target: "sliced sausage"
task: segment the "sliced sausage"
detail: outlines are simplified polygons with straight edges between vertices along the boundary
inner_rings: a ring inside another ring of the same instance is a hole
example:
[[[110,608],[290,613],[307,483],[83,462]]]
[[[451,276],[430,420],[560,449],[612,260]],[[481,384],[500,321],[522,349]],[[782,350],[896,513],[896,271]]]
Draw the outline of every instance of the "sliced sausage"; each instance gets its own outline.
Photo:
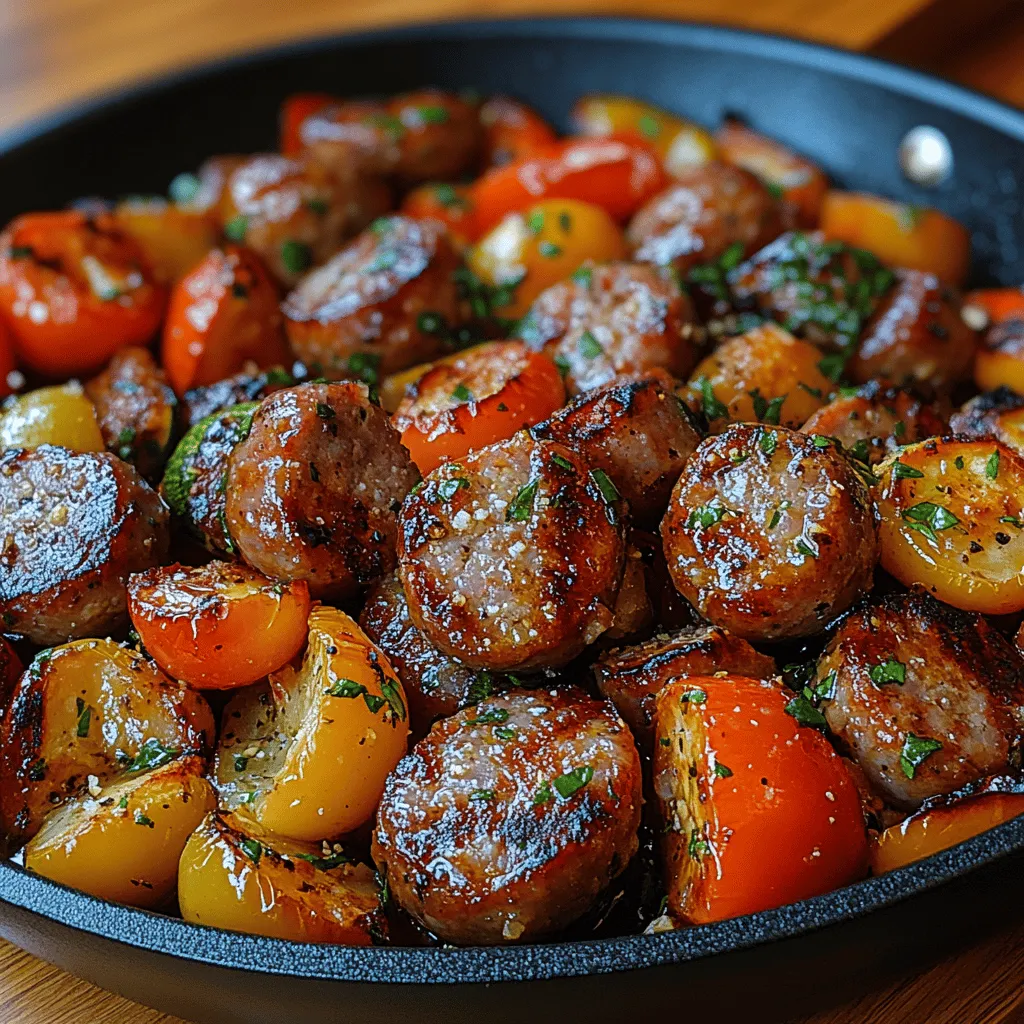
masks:
[[[229,460],[226,509],[227,528],[245,561],[264,574],[279,580],[306,580],[314,596],[342,598],[394,569],[398,508],[419,476],[384,411],[370,400],[367,386],[353,382],[310,384],[279,391],[265,399],[256,410],[248,437],[234,449]]]
[[[113,356],[105,370],[85,384],[85,390],[96,409],[97,418],[106,448],[125,461],[132,463],[146,480],[152,483],[159,479],[173,434],[176,400],[163,371],[147,349],[131,346],[122,349]]]
[[[827,437],[805,435],[782,428],[739,423],[702,443],[677,484],[661,528],[666,556],[676,587],[707,619],[748,640],[775,640],[816,634],[872,584],[878,549],[870,494],[850,460]]]
[[[178,416],[179,429],[184,432],[208,416],[225,411],[236,405],[260,401],[269,394],[299,382],[288,369],[278,367],[262,371],[251,370],[241,372],[212,384],[197,387],[186,391],[179,403]]]
[[[9,449],[0,458],[0,612],[7,631],[20,633],[40,645],[51,645],[78,638],[105,636],[124,625],[127,607],[126,583],[128,575],[158,565],[167,553],[169,540],[167,508],[132,467],[110,453],[73,453],[63,448],[45,445],[33,450]]]
[[[475,671],[431,644],[412,621],[404,591],[396,573],[390,573],[371,588],[359,619],[360,625],[375,644],[383,651],[402,684],[407,699],[411,732],[416,739],[426,734],[434,721],[452,715],[461,708],[491,694],[500,680],[486,671]]]
[[[743,255],[751,255],[776,237],[782,230],[780,205],[765,185],[751,172],[717,161],[690,168],[672,185],[651,200],[634,215],[626,233],[635,260],[663,266],[672,265],[685,277],[696,265],[716,263],[732,245],[741,246]]]
[[[379,808],[371,854],[400,906],[444,941],[461,944],[498,944],[515,940],[528,941],[554,933],[583,914],[606,886],[626,867],[638,846],[637,835],[641,803],[641,766],[631,735],[610,704],[571,693],[521,691],[487,701],[436,724],[389,777]]]
[[[615,262],[599,266],[582,268],[573,277],[545,290],[535,301],[517,328],[518,335],[534,348],[544,351],[562,369],[569,393],[582,392],[611,382],[617,375],[639,373],[659,367],[683,379],[698,359],[698,332],[691,303],[671,276],[656,268],[633,263]]]
[[[950,417],[950,430],[955,434],[973,438],[995,437],[1024,456],[1024,397],[1005,386],[995,390],[973,397],[958,411]]]
[[[803,433],[830,436],[840,441],[852,456],[873,465],[881,461],[900,446],[943,434],[947,425],[934,405],[921,400],[908,390],[888,386],[885,382],[875,380],[855,389],[842,389],[839,394],[808,418],[801,429]]]
[[[884,295],[892,289],[896,276],[872,254],[837,241],[826,240],[821,232],[786,232],[727,275],[729,299],[735,309],[756,311],[777,321],[793,333],[823,347],[843,351],[856,341],[864,324]]]
[[[693,453],[701,439],[689,409],[673,392],[672,383],[667,376],[653,374],[622,380],[602,389],[578,396],[549,419],[533,428],[532,434],[538,438],[557,441],[577,451],[591,467],[604,470],[628,503],[633,520],[639,524],[651,526],[659,521],[667,506],[671,491],[687,460]]]
[[[380,375],[391,374],[432,358],[443,350],[445,330],[459,320],[459,296],[453,275],[460,262],[445,228],[439,222],[396,215],[379,219],[324,265],[305,277],[283,302],[288,337],[298,358],[333,379],[362,376],[360,372],[368,363]]]
[[[879,306],[865,329],[857,350],[847,368],[848,375],[857,382],[882,377],[897,383],[915,383],[927,385],[939,391],[948,391],[954,384],[969,376],[979,337],[963,320],[960,314],[960,296],[945,286],[934,275],[914,270],[898,270],[896,285]]]
[[[592,668],[601,695],[612,701],[629,726],[640,748],[649,754],[653,744],[656,695],[673,680],[690,676],[711,676],[722,673],[766,680],[775,677],[776,667],[772,658],[757,651],[746,641],[717,626],[705,624],[680,630],[674,634],[661,634],[639,645],[613,649],[602,655]]]
[[[1021,738],[1024,733],[1024,665],[1017,651],[983,617],[951,608],[921,591],[887,596],[844,618],[819,662],[814,687],[830,729],[858,763],[877,792],[895,806],[913,810],[928,797],[948,793],[978,779],[1019,764]]]
[[[535,440],[523,431],[511,439],[470,454],[460,463],[446,463],[431,473],[402,507],[399,558],[400,573],[413,620],[433,644],[473,667],[501,671],[556,666],[568,662],[610,627],[623,568],[625,534],[618,493],[606,473],[592,469],[573,451],[555,442]]]
[[[345,175],[335,174],[305,156],[294,159],[277,154],[258,154],[245,159],[228,173],[220,207],[225,235],[232,241],[245,244],[259,255],[270,272],[283,284],[294,285],[307,270],[327,260],[347,238],[359,231],[390,206],[390,190],[376,179],[353,171]]]

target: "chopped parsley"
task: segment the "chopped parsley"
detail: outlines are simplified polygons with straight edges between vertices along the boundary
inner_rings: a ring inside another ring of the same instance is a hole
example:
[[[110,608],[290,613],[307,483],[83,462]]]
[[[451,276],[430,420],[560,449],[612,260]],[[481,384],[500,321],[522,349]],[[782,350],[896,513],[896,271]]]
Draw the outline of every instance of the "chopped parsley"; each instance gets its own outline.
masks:
[[[733,771],[725,765],[719,762],[716,762],[714,773],[715,777],[722,778],[728,778],[733,775]]]
[[[151,819],[141,812],[137,811],[134,817],[134,823],[151,829],[155,829],[155,824],[152,819]]]
[[[81,698],[76,698],[77,720],[76,734],[80,739],[88,736],[90,729],[92,710],[90,706],[84,704]]]
[[[695,382],[702,395],[702,406],[705,417],[710,421],[721,418],[728,418],[729,414],[728,409],[715,395],[711,382],[706,377],[701,377]]]
[[[317,416],[322,419],[328,421],[336,418],[335,410],[328,404],[321,402],[317,402],[315,407]]]
[[[736,512],[724,506],[716,504],[701,505],[691,510],[686,521],[686,528],[691,530],[696,528],[707,529],[719,523],[728,515],[737,516]]]
[[[489,802],[496,799],[495,791],[491,789],[474,789],[469,795],[469,801]]]
[[[142,746],[138,754],[126,765],[126,772],[131,773],[157,768],[168,763],[180,755],[181,749],[164,746],[157,738],[149,738]]]
[[[248,218],[243,215],[237,215],[226,223],[223,228],[224,234],[230,241],[240,242],[244,241],[248,225]]]
[[[802,536],[797,539],[795,546],[798,552],[807,557],[818,558],[820,553],[817,543],[808,538]]]
[[[960,521],[957,517],[942,506],[931,502],[921,502],[902,512],[901,517],[907,524],[909,528],[920,532],[930,540],[937,543],[936,531],[942,531],[956,526]]]
[[[894,480],[898,480],[910,478],[913,479],[923,478],[924,474],[919,470],[903,463],[897,459],[892,465],[892,476]]]
[[[423,122],[429,124],[441,124],[446,123],[449,119],[449,112],[445,107],[438,105],[428,105],[417,108],[418,115]]]
[[[942,749],[942,743],[931,738],[918,736],[907,732],[900,756],[900,768],[908,779],[914,779],[917,768],[928,758],[937,751]]]
[[[563,251],[561,247],[547,240],[542,240],[538,246],[538,251],[542,257],[549,258],[554,258],[562,254]]]
[[[902,686],[906,679],[906,665],[891,657],[885,661],[879,663],[870,668],[869,675],[873,683],[879,687],[888,683],[894,683]]]
[[[691,831],[687,847],[688,855],[694,859],[698,859],[710,853],[710,845],[699,830],[695,828]]]
[[[551,458],[553,463],[566,470],[575,472],[573,464],[567,459],[558,453],[554,453]]]
[[[759,447],[762,452],[769,457],[773,455],[777,449],[778,437],[775,431],[761,431],[758,442]]]
[[[610,505],[619,500],[621,496],[617,488],[609,476],[602,469],[593,469],[589,474],[601,495],[602,499],[606,505]]]
[[[554,795],[552,791],[549,783],[545,781],[536,792],[533,796],[532,803],[535,807],[549,802],[554,799]]]
[[[442,502],[449,502],[461,488],[468,489],[470,485],[468,479],[462,478],[452,478],[441,481],[438,486],[437,492]]]
[[[786,394],[767,400],[760,393],[760,389],[756,388],[747,393],[751,398],[756,419],[760,422],[779,426],[782,407],[788,395]]]
[[[985,470],[986,476],[990,479],[995,480],[998,476],[1000,461],[1000,454],[998,450],[994,450],[986,462]]]
[[[526,223],[529,230],[534,234],[538,234],[543,230],[545,222],[545,216],[543,210],[535,210],[530,213],[526,219]]]
[[[289,239],[282,243],[280,254],[282,263],[286,271],[291,274],[302,274],[312,265],[313,259],[312,249],[307,243]]]
[[[824,728],[826,720],[824,715],[805,694],[801,693],[793,697],[786,706],[785,712],[795,719],[799,725],[817,728]]]
[[[568,799],[588,784],[594,776],[593,768],[589,765],[584,765],[558,777],[553,782],[554,788],[561,798]]]
[[[262,845],[255,839],[247,838],[240,842],[240,847],[245,854],[252,860],[254,864],[258,864],[261,858],[263,851]]]
[[[592,283],[592,278],[593,272],[591,267],[583,265],[576,270],[572,275],[573,282],[585,288],[589,289]]]
[[[454,401],[465,403],[473,401],[474,397],[469,388],[464,383],[459,382],[452,391],[450,396]]]
[[[530,518],[534,509],[534,501],[539,484],[539,480],[535,479],[523,486],[509,505],[506,510],[505,518],[507,522],[511,521],[524,522]]]
[[[474,718],[467,720],[466,725],[476,725],[499,724],[506,722],[509,717],[509,713],[507,709],[501,708],[493,708],[486,711]]]
[[[579,339],[578,348],[581,354],[588,359],[593,359],[603,355],[603,348],[592,333],[588,330],[584,330]]]
[[[690,703],[699,704],[706,703],[707,699],[707,695],[706,691],[698,687],[694,687],[686,691],[679,696],[682,703]]]

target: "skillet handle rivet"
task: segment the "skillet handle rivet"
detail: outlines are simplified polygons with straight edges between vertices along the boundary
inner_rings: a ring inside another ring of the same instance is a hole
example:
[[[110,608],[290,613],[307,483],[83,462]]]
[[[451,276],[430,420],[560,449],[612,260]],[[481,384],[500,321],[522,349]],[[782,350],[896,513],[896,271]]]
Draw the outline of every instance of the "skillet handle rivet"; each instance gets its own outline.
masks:
[[[899,162],[905,177],[915,184],[927,187],[934,187],[945,181],[952,174],[954,159],[951,145],[947,137],[941,130],[929,125],[919,125],[908,131],[901,141],[899,149]]]

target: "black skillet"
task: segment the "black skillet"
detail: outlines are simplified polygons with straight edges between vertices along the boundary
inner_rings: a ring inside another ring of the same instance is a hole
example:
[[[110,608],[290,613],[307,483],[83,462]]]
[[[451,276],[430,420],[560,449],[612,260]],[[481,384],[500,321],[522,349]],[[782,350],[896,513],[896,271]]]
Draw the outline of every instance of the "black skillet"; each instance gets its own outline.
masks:
[[[25,210],[52,208],[80,196],[164,191],[175,172],[196,167],[209,154],[274,148],[278,102],[291,91],[322,90],[344,95],[392,92],[426,84],[515,93],[563,127],[572,100],[591,90],[639,96],[713,126],[729,111],[820,162],[840,184],[943,208],[972,229],[976,283],[1024,282],[1024,114],[941,81],[860,56],[781,39],[708,27],[629,20],[555,19],[426,25],[302,43],[194,70],[65,112],[0,139],[0,223]],[[674,1020],[765,1020],[824,1007],[900,974],[1018,916],[1024,893],[1024,821],[1023,817],[917,865],[806,902],[732,921],[655,937],[640,936],[494,949],[370,948],[307,946],[207,929],[162,916],[115,906],[0,864],[0,934],[47,960],[126,996],[204,1024],[315,1024],[378,1022],[620,1021],[669,1012]],[[921,124],[939,128],[953,144],[953,175],[935,190],[912,186],[901,173],[896,152],[906,131]]]

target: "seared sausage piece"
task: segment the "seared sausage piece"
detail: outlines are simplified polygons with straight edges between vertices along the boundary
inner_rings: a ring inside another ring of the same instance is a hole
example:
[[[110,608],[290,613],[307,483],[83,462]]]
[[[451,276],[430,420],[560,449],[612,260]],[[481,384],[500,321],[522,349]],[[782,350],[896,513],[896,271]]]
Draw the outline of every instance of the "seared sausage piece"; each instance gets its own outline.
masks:
[[[635,260],[663,266],[672,265],[685,277],[696,265],[716,263],[731,246],[739,244],[745,256],[755,252],[776,237],[782,231],[781,206],[763,183],[751,173],[738,167],[718,162],[711,162],[691,169],[637,212],[628,226],[627,237]]]
[[[431,644],[412,621],[404,591],[396,573],[390,573],[371,588],[359,619],[360,625],[374,643],[383,651],[402,684],[407,700],[412,735],[417,738],[424,736],[434,721],[452,715],[461,708],[491,694],[497,681],[489,672],[473,670]]]
[[[574,276],[542,292],[517,328],[518,335],[534,348],[544,351],[562,369],[569,393],[581,392],[610,383],[617,376],[661,368],[683,379],[698,361],[697,334],[691,302],[671,277],[657,268],[631,263],[617,262],[579,270]]]
[[[881,461],[900,446],[944,434],[946,425],[934,405],[922,401],[909,391],[889,386],[875,379],[852,392],[845,389],[808,419],[801,428],[803,433],[830,436],[841,442],[852,456],[873,465]]]
[[[263,371],[241,372],[216,383],[197,387],[186,391],[178,405],[178,424],[182,433],[210,415],[226,411],[236,405],[260,401],[269,394],[298,383],[292,373],[283,368],[273,368]]]
[[[611,704],[574,693],[520,691],[486,701],[437,723],[390,775],[378,811],[371,854],[400,906],[445,941],[462,945],[535,940],[565,927],[588,909],[604,887],[624,869],[636,850],[641,803],[641,765],[631,735]]]
[[[568,662],[610,627],[623,569],[625,529],[615,487],[601,470],[594,471],[575,453],[558,443],[535,440],[522,431],[513,438],[470,454],[460,463],[446,463],[428,475],[422,488],[406,500],[401,511],[399,570],[414,622],[433,644],[471,666],[499,671],[557,666]]]
[[[1024,665],[1017,651],[981,616],[951,608],[922,591],[890,595],[845,617],[818,664],[814,687],[830,729],[858,763],[878,793],[890,803],[907,810],[917,808],[926,798],[952,791],[978,779],[1019,764],[1021,738],[1024,733]]]
[[[292,287],[306,270],[327,260],[346,239],[363,228],[391,205],[390,190],[376,179],[352,171],[345,175],[334,174],[305,156],[294,159],[277,154],[257,154],[247,158],[229,171],[219,209],[222,215],[224,232],[231,241],[243,243],[257,253],[276,280]]]
[[[141,475],[151,483],[159,480],[173,434],[176,399],[167,382],[165,374],[147,349],[132,346],[121,349],[111,359],[106,369],[85,385],[85,391],[96,408],[97,418],[106,448],[122,459],[135,465]]]
[[[326,105],[303,121],[300,131],[302,141],[311,157],[339,173],[349,173],[355,168],[373,174],[394,175],[404,185],[433,180],[452,180],[474,168],[483,140],[483,132],[475,105],[453,94],[430,88],[396,96],[386,101],[349,101]]]
[[[324,265],[307,275],[282,304],[288,337],[298,358],[333,379],[364,376],[367,364],[379,375],[394,373],[437,356],[443,349],[443,326],[456,324],[459,318],[459,297],[453,275],[460,262],[446,230],[439,222],[396,215],[379,219]]]
[[[960,314],[960,296],[953,290],[946,287],[933,275],[918,270],[897,270],[897,282],[867,325],[856,352],[846,369],[850,378],[859,382],[881,377],[900,383],[915,383],[927,385],[938,391],[949,391],[957,382],[969,376],[979,337],[963,320]]]
[[[639,645],[614,649],[603,654],[592,666],[599,692],[614,704],[631,729],[640,749],[649,753],[653,745],[656,695],[672,680],[690,676],[711,676],[722,673],[766,680],[775,677],[776,667],[772,658],[757,651],[746,641],[717,626],[706,624],[680,630],[674,634],[661,634]]]
[[[133,467],[109,453],[77,453],[46,444],[34,450],[8,449],[0,458],[0,613],[7,631],[20,633],[40,645],[51,645],[78,638],[105,636],[124,625],[127,607],[126,584],[128,575],[160,564],[169,545],[168,512],[158,495],[144,482]]]
[[[793,333],[825,348],[845,350],[855,342],[865,322],[895,282],[895,275],[872,254],[837,241],[827,241],[821,232],[786,232],[728,274],[729,299],[735,309],[758,312],[780,323]]]
[[[973,397],[957,412],[950,417],[950,432],[972,438],[994,437],[1024,455],[1024,397],[1007,387],[1000,387],[995,390]]]
[[[701,443],[676,486],[661,529],[668,564],[677,588],[707,619],[748,640],[775,640],[816,634],[871,586],[878,553],[870,494],[850,460],[828,438],[803,434],[783,428],[740,423]]]
[[[604,470],[628,503],[633,520],[643,526],[654,526],[666,510],[673,486],[701,439],[688,407],[674,394],[670,378],[653,373],[645,376],[622,380],[602,389],[578,396],[549,419],[533,428],[534,437],[557,441],[577,451],[591,467]]]
[[[232,451],[228,470],[226,516],[229,532],[245,561],[265,575],[282,580],[306,580],[314,596],[343,598],[395,568],[397,513],[403,498],[419,477],[384,410],[370,401],[367,386],[353,382],[333,384],[309,384],[282,390],[264,399],[254,415],[249,435]]]

